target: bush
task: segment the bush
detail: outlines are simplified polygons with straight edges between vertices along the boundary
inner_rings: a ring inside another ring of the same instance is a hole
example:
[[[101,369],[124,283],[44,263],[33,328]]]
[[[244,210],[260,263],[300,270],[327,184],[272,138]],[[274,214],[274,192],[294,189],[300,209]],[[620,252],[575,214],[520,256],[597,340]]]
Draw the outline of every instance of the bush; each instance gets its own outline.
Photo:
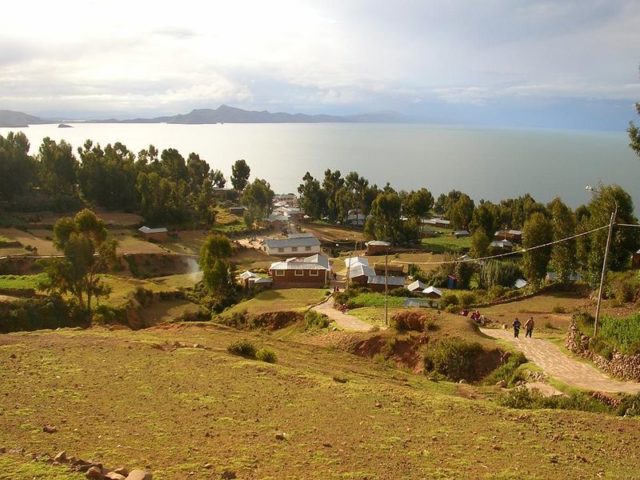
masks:
[[[448,305],[445,309],[446,312],[449,313],[455,314],[459,313],[459,309],[458,305],[455,305],[451,304],[453,305]]]
[[[226,348],[229,353],[247,358],[256,359],[256,347],[250,342],[246,340],[240,340],[242,341],[237,341],[231,344]]]
[[[496,300],[500,298],[505,294],[506,288],[500,285],[494,285],[489,288],[488,293],[488,297],[492,300]]]
[[[262,348],[257,351],[254,357],[258,360],[269,363],[276,363],[277,359],[277,357],[274,351],[270,350],[271,349]]]
[[[640,393],[633,395],[625,395],[621,400],[616,410],[616,413],[621,416],[640,416]]]
[[[504,381],[508,385],[512,385],[520,378],[517,372],[520,365],[524,364],[528,361],[524,354],[520,352],[517,352],[509,356],[506,362],[501,365],[488,375],[483,381],[484,384],[489,385],[493,385],[500,381]]]
[[[434,318],[420,311],[401,311],[394,314],[391,320],[391,326],[396,330],[400,332],[407,331],[415,331],[422,332],[426,330],[433,330],[437,329]]]
[[[448,293],[444,295],[443,295],[440,301],[441,307],[445,308],[450,305],[456,305],[456,307],[459,303],[459,299],[457,295],[453,293]]]
[[[41,329],[51,329],[67,327],[88,327],[90,323],[90,317],[86,312],[79,309],[75,303],[66,301],[58,295],[52,295],[48,297],[21,300],[8,304],[0,304],[0,333],[7,333],[19,331],[31,331]]]
[[[622,304],[632,302],[634,299],[636,292],[634,286],[629,282],[625,282],[623,281],[618,283],[614,287],[614,293],[615,299]]]
[[[552,308],[552,312],[555,313],[560,314],[564,314],[566,313],[566,309],[562,306],[560,305],[556,305]]]
[[[304,316],[305,330],[322,329],[327,328],[331,323],[329,319],[326,315],[320,313],[313,310],[308,310]]]
[[[476,302],[476,298],[474,294],[472,293],[466,292],[461,294],[460,298],[460,302],[463,307],[466,308],[470,307],[472,305]]]
[[[512,408],[525,409],[535,409],[540,408],[570,410],[576,410],[592,412],[606,412],[611,409],[605,404],[597,400],[588,394],[581,392],[574,392],[567,396],[561,395],[545,397],[537,390],[530,390],[523,387],[518,387],[498,397],[498,401],[501,405]]]
[[[425,369],[428,371],[435,371],[455,381],[473,377],[474,367],[478,359],[483,353],[482,347],[478,342],[468,343],[457,337],[442,340],[433,345],[427,352],[424,359]]]

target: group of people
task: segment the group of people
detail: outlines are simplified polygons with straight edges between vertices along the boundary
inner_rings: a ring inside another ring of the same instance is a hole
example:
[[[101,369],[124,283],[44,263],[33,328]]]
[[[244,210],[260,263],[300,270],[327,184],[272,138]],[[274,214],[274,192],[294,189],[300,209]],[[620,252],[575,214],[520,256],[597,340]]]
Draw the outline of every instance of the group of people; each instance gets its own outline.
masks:
[[[529,317],[529,319],[525,322],[524,326],[525,330],[525,338],[527,337],[532,338],[532,335],[534,327],[534,321],[533,317]],[[522,325],[519,319],[518,320],[517,316],[513,323],[514,335],[515,338],[518,338],[519,336],[520,329]]]

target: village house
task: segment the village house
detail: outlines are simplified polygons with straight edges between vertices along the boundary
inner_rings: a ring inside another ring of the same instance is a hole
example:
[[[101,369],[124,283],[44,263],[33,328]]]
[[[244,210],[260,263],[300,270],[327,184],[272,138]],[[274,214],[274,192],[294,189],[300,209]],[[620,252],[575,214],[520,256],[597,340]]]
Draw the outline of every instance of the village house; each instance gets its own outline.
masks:
[[[269,269],[269,274],[273,282],[274,288],[291,288],[295,287],[322,288],[329,282],[330,270],[329,258],[321,253],[303,258],[289,258],[286,260],[272,263]]]
[[[413,293],[414,292],[420,293],[421,292],[428,286],[419,280],[417,280],[406,286],[407,290]]]
[[[494,238],[497,240],[507,240],[513,243],[522,243],[522,231],[518,230],[499,230],[494,233]]]
[[[290,256],[315,254],[321,252],[320,246],[320,242],[312,233],[304,233],[300,234],[292,234],[284,238],[269,238],[264,240],[264,250],[268,255],[277,256]]]
[[[158,228],[152,228],[145,226],[141,226],[138,230],[140,234],[145,240],[150,241],[160,242],[168,239],[168,229],[164,227]]]
[[[423,219],[421,223],[424,225],[427,225],[440,228],[449,228],[451,225],[451,221],[440,218],[432,218],[430,219]]]
[[[357,285],[366,286],[369,277],[375,276],[375,271],[370,267],[366,258],[362,257],[354,257],[346,259],[345,263],[348,269],[349,282]]]
[[[389,242],[377,240],[372,240],[365,243],[366,247],[366,255],[379,255],[388,253],[391,245]]]
[[[374,263],[374,268],[376,275],[380,275],[384,276],[385,274],[391,276],[403,276],[404,271],[404,267],[402,264],[384,263]]]
[[[452,233],[455,238],[461,238],[468,237],[470,236],[470,232],[466,230],[459,230]]]
[[[381,292],[385,291],[385,287],[389,290],[404,287],[405,281],[405,277],[401,276],[394,276],[376,275],[368,278],[367,286],[373,291],[377,292]]]
[[[232,206],[228,209],[231,214],[242,217],[245,213],[246,207],[242,206]]]
[[[353,209],[354,210],[349,210],[346,218],[344,223],[351,226],[364,226],[366,219],[366,215],[359,210]]]
[[[490,243],[489,248],[494,250],[495,251],[510,251],[512,250],[514,245],[511,241],[504,239],[500,240],[495,240]]]
[[[428,286],[430,287],[425,288],[422,292],[425,297],[432,299],[438,299],[442,297],[442,291],[439,289],[433,286]]]

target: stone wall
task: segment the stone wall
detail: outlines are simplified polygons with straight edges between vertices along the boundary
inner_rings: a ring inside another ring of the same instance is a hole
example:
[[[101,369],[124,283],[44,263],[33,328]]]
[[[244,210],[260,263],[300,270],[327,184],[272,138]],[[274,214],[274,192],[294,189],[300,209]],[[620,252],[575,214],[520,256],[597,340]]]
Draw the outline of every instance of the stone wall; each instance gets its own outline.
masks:
[[[615,377],[626,380],[640,381],[640,355],[627,355],[614,351],[610,360],[590,350],[589,347],[590,337],[582,333],[577,327],[575,320],[572,320],[569,327],[565,344],[569,350],[591,361],[600,369]]]

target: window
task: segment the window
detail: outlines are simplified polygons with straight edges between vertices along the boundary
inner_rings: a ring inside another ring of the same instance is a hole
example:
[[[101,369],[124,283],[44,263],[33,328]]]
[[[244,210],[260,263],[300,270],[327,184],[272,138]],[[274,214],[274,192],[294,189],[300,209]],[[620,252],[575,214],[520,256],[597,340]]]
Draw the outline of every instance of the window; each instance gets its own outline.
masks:
[[[275,270],[275,276],[279,276],[280,277],[285,276],[285,270]]]
[[[292,252],[296,252],[298,251],[298,247],[292,247]]]
[[[319,270],[310,270],[309,272],[309,276],[315,276],[315,277],[319,276]]]
[[[305,251],[311,251],[311,246],[305,246]]]
[[[280,253],[284,252],[284,248],[280,247],[278,249],[279,254]]]
[[[304,276],[304,270],[295,270],[294,273],[295,271],[295,276]]]

